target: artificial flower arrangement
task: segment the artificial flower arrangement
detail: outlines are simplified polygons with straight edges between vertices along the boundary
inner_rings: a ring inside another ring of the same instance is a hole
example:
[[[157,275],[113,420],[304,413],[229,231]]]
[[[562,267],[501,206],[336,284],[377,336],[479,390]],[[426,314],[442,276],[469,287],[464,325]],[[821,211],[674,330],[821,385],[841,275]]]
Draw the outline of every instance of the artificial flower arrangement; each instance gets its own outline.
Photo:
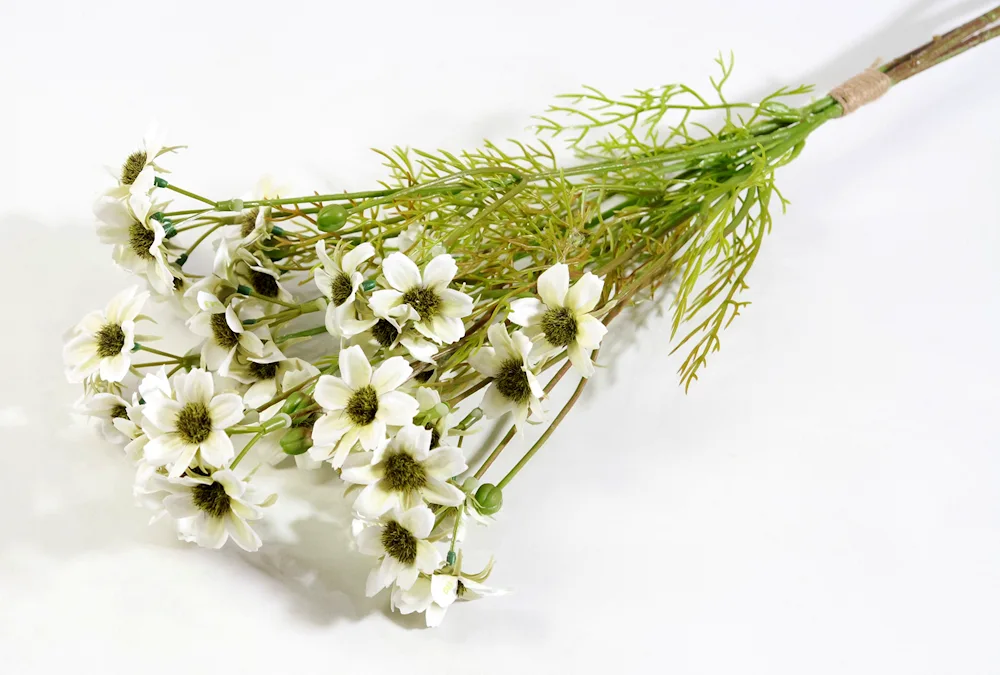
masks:
[[[438,625],[452,602],[498,593],[484,584],[494,563],[474,571],[462,563],[467,524],[488,525],[502,509],[504,490],[551,436],[591,380],[600,380],[598,352],[609,324],[635,303],[649,301],[665,285],[672,289],[675,348],[688,352],[679,372],[689,387],[719,344],[719,333],[747,303],[738,296],[771,222],[771,208],[786,202],[774,184],[774,171],[796,157],[810,133],[915,74],[999,34],[1000,7],[800,108],[782,102],[809,89],[782,89],[757,104],[731,103],[722,93],[733,62],[720,59],[711,99],[682,84],[638,91],[617,100],[591,88],[565,98],[538,122],[538,140],[456,153],[396,150],[383,153],[390,176],[378,190],[287,197],[265,187],[245,199],[212,200],[168,180],[167,166],[178,149],[151,136],[124,161],[115,184],[95,202],[99,238],[111,246],[114,261],[142,281],[83,318],[65,348],[68,378],[85,387],[80,409],[98,423],[136,466],[135,494],[140,502],[173,520],[180,538],[216,549],[231,541],[250,552],[263,545],[253,526],[277,496],[261,494],[252,481],[258,467],[286,461],[305,471],[330,464],[353,504],[357,550],[373,559],[367,595],[387,590],[392,606],[403,613],[424,612],[428,626]],[[150,301],[171,305],[191,345],[172,352],[154,346],[163,332],[145,310]],[[468,467],[462,441],[484,425],[484,418],[511,425],[480,466]],[[544,423],[545,429],[506,475],[486,481],[490,466],[505,449],[521,445],[526,427]],[[548,410],[547,395],[568,372],[581,380],[561,410]],[[580,162],[562,169],[544,135],[567,137]],[[718,132],[697,121],[699,113],[720,116]],[[170,197],[192,202],[175,207]]]

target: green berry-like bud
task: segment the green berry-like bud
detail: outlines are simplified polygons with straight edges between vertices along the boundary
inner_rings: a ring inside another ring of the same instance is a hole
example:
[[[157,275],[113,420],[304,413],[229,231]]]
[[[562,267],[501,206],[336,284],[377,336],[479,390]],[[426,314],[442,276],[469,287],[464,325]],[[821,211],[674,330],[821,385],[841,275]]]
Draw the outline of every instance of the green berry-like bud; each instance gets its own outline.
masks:
[[[309,397],[300,392],[294,392],[286,399],[280,411],[287,414],[291,414],[305,407],[309,404]]]
[[[479,506],[479,511],[484,515],[493,515],[501,510],[503,502],[502,490],[498,487],[492,484],[487,483],[480,486],[475,493],[475,499]]]
[[[285,453],[289,455],[299,455],[304,453],[313,445],[310,434],[312,430],[302,427],[296,427],[288,430],[282,437],[280,441],[280,445]]]
[[[320,230],[327,233],[336,231],[342,227],[347,220],[347,211],[342,205],[336,204],[331,204],[322,208],[319,213],[317,219],[317,225]]]

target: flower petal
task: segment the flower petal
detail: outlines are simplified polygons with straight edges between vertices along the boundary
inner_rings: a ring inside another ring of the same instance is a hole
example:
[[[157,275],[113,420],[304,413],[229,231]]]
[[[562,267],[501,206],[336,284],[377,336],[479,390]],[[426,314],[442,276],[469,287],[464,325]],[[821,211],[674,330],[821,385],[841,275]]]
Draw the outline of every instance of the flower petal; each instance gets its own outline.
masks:
[[[359,344],[340,351],[339,362],[340,376],[351,390],[357,390],[371,383],[372,370],[367,358]]]
[[[444,288],[438,291],[438,295],[441,301],[440,311],[446,316],[459,318],[468,316],[472,312],[473,306],[473,301],[472,297],[464,293],[451,289]]]
[[[260,538],[244,519],[232,513],[227,513],[224,519],[226,528],[229,535],[236,544],[246,551],[250,552],[254,552],[258,550],[262,543]]]
[[[500,361],[495,350],[491,347],[483,347],[468,358],[468,362],[476,371],[485,376],[490,377],[495,377],[499,369]]]
[[[445,447],[439,447],[432,451],[422,463],[424,469],[430,476],[444,480],[454,477],[463,472],[468,468],[461,450]]]
[[[420,490],[421,496],[429,503],[450,506],[457,506],[463,503],[466,496],[464,492],[458,488],[450,484],[433,477],[427,477],[425,485]]]
[[[128,373],[130,362],[128,355],[121,353],[109,358],[102,359],[100,363],[100,377],[108,382],[121,382]]]
[[[398,391],[390,391],[380,396],[376,418],[388,425],[399,426],[412,422],[413,418],[419,410],[419,405],[413,397]]]
[[[193,501],[190,493],[181,493],[168,496],[164,498],[162,504],[171,517],[178,519],[196,516],[200,511]]]
[[[317,382],[313,396],[316,402],[320,404],[325,410],[340,410],[346,407],[348,401],[353,394],[353,390],[341,379],[330,375],[322,375]]]
[[[491,384],[487,388],[482,400],[480,406],[485,416],[490,419],[495,419],[500,417],[513,408],[513,402],[502,395],[497,388],[495,384]]]
[[[218,430],[213,430],[205,440],[201,443],[199,448],[202,459],[213,467],[222,467],[235,456],[235,452],[234,447],[230,438],[224,431]]]
[[[546,307],[541,301],[536,298],[523,298],[514,300],[510,303],[511,311],[508,318],[511,322],[524,327],[538,324],[546,311]]]
[[[350,428],[352,424],[346,416],[338,412],[324,414],[314,423],[313,430],[313,442],[318,446],[331,446],[339,441]]]
[[[358,496],[354,503],[353,508],[365,518],[376,518],[393,508],[398,500],[396,495],[386,490],[382,482],[376,482],[365,487]]]
[[[224,519],[206,516],[202,516],[196,535],[196,539],[198,544],[203,547],[216,549],[220,548],[224,545],[227,538]]]
[[[538,292],[542,300],[548,307],[553,308],[563,307],[569,287],[569,272],[566,263],[557,263],[540,275],[537,282]]]
[[[367,451],[373,451],[386,440],[386,423],[377,417],[374,421],[358,430],[358,435],[362,448]]]
[[[424,268],[423,283],[426,287],[435,289],[436,290],[443,289],[450,284],[457,272],[457,266],[453,257],[449,254],[440,254],[431,260]]]
[[[404,253],[396,252],[389,255],[382,263],[382,272],[390,286],[398,291],[404,292],[421,284],[421,277],[418,267]]]
[[[428,537],[434,525],[434,514],[427,506],[421,505],[396,515],[396,519],[398,523],[409,531],[412,535],[418,539],[424,539]]]
[[[226,429],[240,422],[244,415],[244,403],[240,396],[234,393],[224,393],[212,398],[208,406],[209,413],[212,421],[212,426],[217,429]]]
[[[179,393],[181,399],[185,402],[200,402],[207,405],[211,402],[214,394],[214,383],[210,372],[197,368],[190,371],[186,377]]]
[[[360,263],[372,258],[376,252],[372,244],[365,242],[344,254],[341,260],[341,269],[348,276],[352,275]]]
[[[373,292],[369,299],[369,303],[375,315],[382,318],[388,318],[392,309],[400,305],[402,300],[402,293],[392,289],[384,289]]]
[[[565,299],[565,306],[577,313],[588,313],[595,308],[602,292],[604,284],[603,279],[587,271],[569,290]]]
[[[142,412],[144,418],[161,431],[173,431],[176,427],[176,418],[182,407],[182,404],[176,401],[162,397],[158,397],[148,401]]]
[[[396,389],[406,381],[414,371],[404,357],[396,356],[386,360],[372,373],[371,384],[380,395]]]
[[[429,542],[422,540],[417,542],[417,549],[414,567],[421,572],[427,573],[431,573],[439,567],[442,561],[442,554]]]
[[[589,378],[594,374],[595,369],[590,358],[591,350],[583,350],[580,345],[574,342],[569,345],[567,350],[569,359],[575,369],[582,377]]]

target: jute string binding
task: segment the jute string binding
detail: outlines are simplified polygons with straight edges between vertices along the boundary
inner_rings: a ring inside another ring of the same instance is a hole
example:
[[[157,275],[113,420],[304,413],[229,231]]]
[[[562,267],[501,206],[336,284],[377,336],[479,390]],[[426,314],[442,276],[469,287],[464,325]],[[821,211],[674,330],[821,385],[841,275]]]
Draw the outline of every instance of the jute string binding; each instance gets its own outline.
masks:
[[[841,105],[845,116],[863,106],[876,100],[886,93],[892,85],[892,80],[888,75],[874,68],[869,68],[854,76],[830,91],[829,95]]]

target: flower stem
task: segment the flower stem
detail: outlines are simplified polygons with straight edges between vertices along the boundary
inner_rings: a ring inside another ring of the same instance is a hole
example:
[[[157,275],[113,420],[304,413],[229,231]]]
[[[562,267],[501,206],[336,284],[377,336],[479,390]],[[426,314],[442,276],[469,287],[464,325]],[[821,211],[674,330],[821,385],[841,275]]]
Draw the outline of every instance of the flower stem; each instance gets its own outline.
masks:
[[[207,198],[179,187],[169,183],[165,187],[165,188],[199,201],[210,205],[215,209],[216,202]]]
[[[266,429],[257,433],[244,447],[231,464],[229,468],[234,469],[246,455],[251,448],[266,434]]]

